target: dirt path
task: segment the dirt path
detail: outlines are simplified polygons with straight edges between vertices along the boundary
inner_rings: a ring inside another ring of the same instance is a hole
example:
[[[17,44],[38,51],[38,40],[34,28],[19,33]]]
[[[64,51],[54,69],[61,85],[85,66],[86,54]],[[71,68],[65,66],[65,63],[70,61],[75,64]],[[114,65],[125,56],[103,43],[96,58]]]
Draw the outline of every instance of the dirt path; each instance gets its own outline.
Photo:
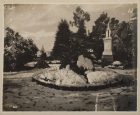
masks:
[[[136,91],[134,87],[127,87],[111,88],[98,91],[66,91],[53,89],[37,84],[35,83],[37,82],[32,82],[32,81],[31,77],[23,77],[19,78],[15,77],[10,78],[5,76],[4,80],[4,84],[3,105],[3,110],[6,111],[135,111],[136,109]],[[21,75],[20,73],[16,76]]]

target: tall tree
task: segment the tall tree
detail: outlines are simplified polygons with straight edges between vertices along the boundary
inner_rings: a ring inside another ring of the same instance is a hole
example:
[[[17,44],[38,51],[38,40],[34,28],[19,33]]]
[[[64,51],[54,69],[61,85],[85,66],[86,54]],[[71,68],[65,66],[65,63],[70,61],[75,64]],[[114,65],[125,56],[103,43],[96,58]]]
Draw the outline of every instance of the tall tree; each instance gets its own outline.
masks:
[[[43,46],[42,46],[41,50],[39,52],[41,53],[40,57],[38,57],[36,65],[37,68],[48,68],[49,66],[46,61],[46,57],[47,58],[45,50]]]
[[[108,22],[109,22],[109,17],[106,15],[108,14],[103,12],[95,22],[95,24],[92,29],[92,31],[89,36],[89,40],[92,41],[93,45],[92,44],[92,48],[96,57],[98,58],[96,59],[101,59],[102,55],[102,54],[104,50],[103,38],[105,37],[105,34]]]
[[[45,46],[42,46],[41,51],[41,58],[44,60],[46,60],[47,57],[46,54],[44,47]]]
[[[12,29],[8,27],[5,30],[6,32],[4,40],[4,70],[7,71],[15,70],[19,70],[23,69],[25,63],[26,63],[33,60],[35,57],[35,55],[38,49],[31,39],[25,39],[17,32],[16,32]]]
[[[15,31],[12,29],[8,27],[6,28],[5,29],[5,33],[4,42],[4,46],[9,47],[12,43],[15,38],[14,35],[15,35]]]
[[[89,13],[85,11],[80,7],[78,6],[74,12],[73,13],[74,17],[73,15],[73,20],[75,21],[70,22],[71,25],[75,25],[78,29],[77,36],[79,39],[80,40],[84,40],[85,37],[86,39],[86,33],[85,22],[86,22],[90,21],[90,17]]]
[[[136,67],[137,65],[137,8],[134,8],[132,13],[130,27],[132,31],[132,45],[133,43],[132,47],[133,55],[132,53],[133,57],[133,60],[132,65]]]
[[[132,29],[131,31],[130,24],[128,22],[122,21],[120,24],[119,21],[117,19],[113,18],[112,17],[110,24],[111,32],[113,47],[113,56],[114,60],[117,60],[122,61],[122,62],[127,64],[127,66],[128,66],[132,65],[133,49],[132,51],[133,47],[132,31]]]
[[[55,59],[59,59],[59,60],[63,61],[64,58],[65,60],[68,55],[70,49],[69,46],[70,35],[71,33],[69,27],[69,26],[66,20],[61,20],[61,21],[58,26],[58,30],[56,34],[56,38],[52,52],[52,54]]]

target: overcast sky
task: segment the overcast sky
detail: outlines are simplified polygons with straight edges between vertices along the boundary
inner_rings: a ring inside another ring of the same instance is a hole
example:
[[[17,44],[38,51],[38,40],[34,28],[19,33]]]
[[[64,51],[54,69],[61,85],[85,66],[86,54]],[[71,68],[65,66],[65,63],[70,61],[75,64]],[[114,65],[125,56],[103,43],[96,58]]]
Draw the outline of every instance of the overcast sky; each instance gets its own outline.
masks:
[[[90,22],[86,23],[86,25],[87,29],[91,31],[92,27],[94,24],[94,22],[99,16],[102,12],[107,12],[109,17],[114,17],[120,20],[121,21],[127,21],[129,20],[128,9],[136,7],[136,5],[130,4],[115,4],[105,5],[97,4],[99,5],[91,4],[86,4],[78,5],[80,4],[70,5],[56,5],[52,4],[48,5],[33,5],[29,4],[31,5],[6,5],[5,8],[5,27],[10,27],[21,34],[22,36],[27,38],[28,37],[32,38],[38,47],[41,48],[42,46],[43,45],[46,51],[51,51],[51,50],[53,47],[55,36],[57,29],[58,23],[61,19],[65,19],[69,21],[73,19],[73,12],[77,6],[79,6],[90,14],[91,18]],[[76,31],[76,28],[71,28],[71,30]]]

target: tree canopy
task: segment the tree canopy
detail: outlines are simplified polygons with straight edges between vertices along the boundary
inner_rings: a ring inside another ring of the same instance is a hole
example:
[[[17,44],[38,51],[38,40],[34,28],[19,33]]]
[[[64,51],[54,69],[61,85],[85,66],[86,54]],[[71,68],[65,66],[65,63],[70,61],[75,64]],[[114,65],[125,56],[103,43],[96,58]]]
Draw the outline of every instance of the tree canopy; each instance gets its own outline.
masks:
[[[88,12],[84,11],[81,7],[78,7],[74,10],[73,15],[73,19],[69,24],[66,20],[62,20],[58,27],[58,30],[56,35],[56,39],[53,50],[54,57],[57,57],[57,59],[63,59],[64,62],[68,62],[66,63],[69,64],[72,62],[76,62],[78,55],[86,55],[90,57],[90,53],[87,52],[88,49],[92,50],[97,60],[98,60],[102,59],[102,55],[104,50],[104,44],[103,40],[105,37],[107,27],[108,23],[111,30],[112,44],[112,48],[114,61],[117,60],[127,64],[130,65],[136,56],[136,46],[134,45],[136,42],[136,36],[135,27],[131,25],[136,25],[135,23],[131,24],[128,22],[123,21],[121,22],[117,19],[109,17],[107,13],[103,12],[95,21],[93,25],[92,30],[87,36],[86,32],[86,28],[85,23],[86,22],[90,21],[90,16]],[[78,28],[78,31],[74,33],[69,28],[69,26],[74,26]]]
[[[133,50],[133,46],[134,42],[133,44],[132,34],[132,30],[129,23],[124,21],[123,21],[119,23],[119,21],[117,19],[113,18],[112,18],[110,23],[111,33],[112,38],[113,52],[113,56],[114,60],[118,60],[124,63],[127,63],[127,66],[132,66],[133,56],[134,51]]]
[[[70,47],[69,44],[70,36],[71,32],[70,31],[68,22],[65,20],[61,20],[61,21],[58,26],[58,30],[56,34],[56,37],[54,45],[52,52],[53,57],[55,57],[55,59],[58,59],[62,61],[62,59],[63,59],[68,56],[68,53],[70,48],[68,47]]]
[[[23,69],[24,64],[28,62],[33,60],[36,56],[35,55],[38,49],[36,45],[34,44],[32,39],[25,39],[17,32],[16,32],[12,29],[8,27],[4,30],[6,31],[4,39],[4,70],[7,71],[12,71],[19,70]]]
[[[102,54],[104,50],[104,46],[103,39],[105,36],[107,25],[109,21],[109,17],[108,17],[107,13],[104,13],[104,12],[99,16],[100,17],[95,20],[95,26],[94,24],[91,32],[91,34],[90,32],[88,39],[89,37],[89,40],[92,44],[91,48],[93,49],[94,53],[97,58],[97,59],[101,59],[102,58]]]

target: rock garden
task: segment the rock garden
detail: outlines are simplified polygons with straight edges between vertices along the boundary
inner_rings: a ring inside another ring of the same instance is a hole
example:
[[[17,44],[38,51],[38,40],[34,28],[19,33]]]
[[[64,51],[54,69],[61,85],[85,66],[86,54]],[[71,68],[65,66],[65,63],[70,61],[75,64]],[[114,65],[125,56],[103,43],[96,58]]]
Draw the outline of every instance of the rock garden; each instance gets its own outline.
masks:
[[[75,90],[92,90],[90,89],[96,90],[108,87],[122,85],[122,86],[126,86],[133,85],[135,81],[135,80],[132,76],[128,75],[125,75],[115,71],[107,66],[105,68],[99,67],[95,67],[91,60],[88,58],[86,58],[81,55],[81,56],[78,57],[84,57],[77,60],[77,65],[76,65],[79,71],[77,72],[72,69],[71,69],[70,65],[66,65],[66,68],[60,69],[58,68],[60,67],[51,67],[49,68],[34,74],[32,78],[33,78],[33,81],[35,81],[43,85],[51,87],[60,89]],[[82,74],[77,73],[82,69],[85,72]],[[92,63],[89,63],[90,62]]]

